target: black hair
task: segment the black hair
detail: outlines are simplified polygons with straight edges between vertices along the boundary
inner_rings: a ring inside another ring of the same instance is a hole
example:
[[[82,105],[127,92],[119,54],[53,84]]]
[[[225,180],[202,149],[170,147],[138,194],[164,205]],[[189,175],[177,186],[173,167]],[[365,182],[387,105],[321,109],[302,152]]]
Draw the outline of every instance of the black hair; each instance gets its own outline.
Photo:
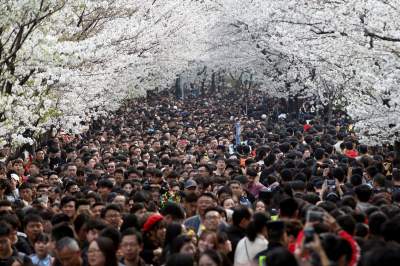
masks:
[[[74,238],[74,234],[73,230],[66,221],[65,223],[61,223],[53,227],[51,233],[51,238],[53,241],[57,241],[65,237],[67,237]]]
[[[243,219],[247,219],[250,220],[252,215],[249,208],[241,205],[234,208],[232,216],[232,219],[233,225],[238,226]]]
[[[171,254],[178,253],[179,253],[181,248],[187,243],[191,243],[192,242],[192,238],[189,236],[184,234],[180,234],[182,235],[179,235],[173,240],[171,250]]]
[[[187,254],[175,253],[177,254],[172,254],[168,259],[166,263],[166,266],[193,266],[194,264],[193,256]]]
[[[161,209],[160,213],[165,216],[168,215],[169,215],[174,219],[183,219],[185,218],[185,214],[184,211],[181,206],[173,202],[169,202]]]
[[[291,218],[292,217],[297,213],[295,212],[299,209],[299,205],[298,203],[295,199],[291,198],[286,198],[279,203],[280,212],[280,216],[287,217]]]
[[[129,236],[133,235],[135,236],[137,241],[139,245],[142,245],[143,243],[143,239],[142,235],[139,231],[134,229],[135,228],[129,228],[125,230],[124,230],[121,235],[121,241],[125,236]]]
[[[255,241],[256,238],[258,234],[262,232],[265,227],[266,229],[267,222],[269,221],[269,217],[263,213],[255,213],[253,217],[253,220],[251,221],[246,229],[246,234],[249,239],[251,242]]]
[[[105,258],[105,262],[104,265],[111,266],[117,266],[118,264],[116,253],[113,248],[114,248],[114,244],[113,240],[107,237],[105,237],[101,236],[94,240],[97,243],[100,250]]]
[[[99,236],[106,237],[111,239],[113,243],[114,252],[117,252],[121,240],[121,236],[120,232],[116,229],[112,227],[108,226],[100,232]]]
[[[298,263],[294,255],[285,248],[281,247],[277,247],[266,253],[265,258],[265,265],[272,266],[283,266],[281,265],[290,266],[298,266]]]
[[[202,256],[206,256],[210,258],[217,266],[221,266],[225,265],[222,263],[224,262],[223,258],[219,252],[215,250],[211,249],[208,249],[201,253],[199,257],[200,259]]]

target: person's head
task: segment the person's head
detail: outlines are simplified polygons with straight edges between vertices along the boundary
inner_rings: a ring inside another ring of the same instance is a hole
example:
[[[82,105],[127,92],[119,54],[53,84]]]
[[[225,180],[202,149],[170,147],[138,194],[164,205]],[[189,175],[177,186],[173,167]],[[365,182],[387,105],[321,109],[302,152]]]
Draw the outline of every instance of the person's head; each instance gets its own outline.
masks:
[[[251,220],[252,216],[252,214],[249,208],[241,205],[234,208],[232,216],[232,222],[234,226],[244,229],[246,229]]]
[[[294,198],[288,198],[283,200],[279,203],[280,211],[280,217],[283,218],[296,218],[298,213],[298,210],[299,206],[297,202]]]
[[[172,254],[176,253],[187,254],[193,256],[196,254],[196,248],[191,237],[187,235],[179,235],[173,240],[171,252]]]
[[[31,184],[27,182],[24,183],[20,185],[19,190],[20,198],[25,201],[29,203],[33,200],[32,195],[33,197],[33,192]]]
[[[267,237],[269,242],[282,243],[280,244],[286,245],[288,241],[287,236],[285,225],[286,224],[282,221],[271,221],[267,223]]]
[[[238,197],[242,196],[243,192],[243,187],[242,183],[241,183],[237,180],[232,180],[229,184],[229,186],[232,192],[232,195]]]
[[[204,225],[207,231],[208,230],[213,231],[217,231],[218,227],[222,221],[222,219],[221,215],[219,211],[216,207],[209,207],[211,208],[207,208],[204,212]]]
[[[227,198],[223,199],[221,203],[222,203],[222,207],[226,209],[233,209],[235,207],[235,203],[233,199],[230,197],[225,197]]]
[[[206,192],[202,194],[201,194],[198,199],[197,202],[197,209],[200,216],[204,216],[205,213],[204,213],[207,208],[212,207],[215,205],[216,201],[214,195],[211,193]]]
[[[267,222],[269,221],[269,217],[266,214],[262,213],[255,213],[253,216],[253,220],[249,223],[246,229],[246,234],[250,241],[255,241],[256,237],[260,234],[265,236],[266,238],[267,234]]]
[[[90,266],[114,266],[118,265],[116,254],[114,250],[114,244],[112,240],[108,238],[104,237],[98,237],[97,239],[93,240],[90,244],[88,248],[87,255],[88,253],[88,262]]]
[[[132,228],[129,228],[122,232],[121,243],[120,245],[121,251],[125,261],[128,262],[134,263],[139,259],[139,255],[143,248],[143,241],[141,233],[136,230]]]
[[[163,244],[165,239],[166,229],[164,218],[162,215],[155,213],[149,216],[143,226],[142,229],[144,236],[145,237],[146,237],[154,243],[159,245],[160,246],[164,245]]]
[[[91,207],[91,211],[93,215],[94,218],[100,218],[101,216],[102,211],[105,207],[105,204],[101,202],[96,202],[98,203],[94,203]]]
[[[36,255],[40,258],[44,258],[48,255],[49,249],[49,237],[45,234],[40,234],[36,239],[34,243],[34,250]]]
[[[166,266],[193,266],[194,264],[193,256],[186,254],[176,253],[172,255],[167,259],[167,261]]]
[[[223,264],[223,259],[220,253],[215,250],[211,249],[208,249],[201,253],[199,257],[198,266],[222,266]]]
[[[355,188],[355,193],[357,197],[357,199],[361,202],[368,202],[370,199],[372,195],[372,190],[368,185],[364,184],[360,185]]]
[[[7,200],[0,200],[0,212],[11,212],[9,213],[13,212],[13,210],[11,202]]]
[[[160,212],[164,217],[166,224],[169,224],[173,222],[182,222],[185,217],[185,215],[184,211],[181,206],[173,202],[168,202],[161,210]]]
[[[84,263],[81,257],[81,253],[80,248],[78,243],[74,238],[68,237],[64,237],[56,242],[56,257],[62,266],[80,266]]]
[[[64,196],[61,200],[60,204],[60,208],[63,213],[67,215],[70,219],[73,219],[76,213],[76,198],[71,196]]]
[[[299,265],[295,257],[288,249],[282,247],[278,247],[274,249],[271,249],[273,250],[267,252],[264,259],[265,263],[265,265],[272,266],[284,266],[282,265],[289,266],[295,266]]]
[[[12,253],[12,240],[11,233],[12,235],[12,230],[10,225],[4,222],[0,222],[0,258],[3,258],[11,255]]]
[[[102,220],[98,219],[90,219],[92,220],[88,220],[85,225],[86,233],[86,239],[89,243],[98,238],[100,232],[107,226]]]
[[[112,226],[117,229],[119,229],[123,222],[122,217],[122,211],[119,205],[113,204],[109,204],[102,210],[101,215],[102,219],[104,219],[106,223]]]
[[[42,234],[44,229],[43,224],[43,220],[40,215],[34,214],[29,214],[24,217],[24,228],[25,233],[30,241],[33,243],[40,234]]]

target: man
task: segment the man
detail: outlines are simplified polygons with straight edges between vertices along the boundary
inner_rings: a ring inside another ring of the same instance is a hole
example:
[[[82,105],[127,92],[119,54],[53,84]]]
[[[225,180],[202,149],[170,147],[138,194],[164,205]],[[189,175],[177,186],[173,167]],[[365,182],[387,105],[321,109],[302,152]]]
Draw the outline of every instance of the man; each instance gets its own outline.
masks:
[[[231,260],[233,260],[237,244],[244,236],[245,238],[246,229],[251,220],[252,216],[252,214],[249,208],[245,206],[237,206],[234,210],[232,216],[232,225],[227,228],[226,232],[230,241],[232,245],[232,250],[228,255]]]
[[[20,199],[24,201],[27,205],[31,205],[33,200],[33,194],[32,187],[30,183],[24,182],[26,183],[21,184],[21,185],[19,188]]]
[[[226,163],[224,158],[223,157],[219,157],[218,159],[217,157],[216,164],[216,168],[218,168],[214,171],[214,175],[219,176],[223,176],[224,172],[226,168]]]
[[[105,204],[101,202],[98,202],[94,203],[91,207],[91,211],[93,215],[93,218],[99,218],[101,217],[101,213],[104,208],[105,208]]]
[[[164,219],[167,225],[171,224],[172,222],[181,223],[182,223],[185,217],[185,213],[181,206],[178,204],[173,202],[169,202],[161,209],[160,213],[164,216]]]
[[[208,231],[217,232],[218,229],[222,222],[222,218],[221,215],[216,207],[212,207],[207,209],[206,209],[204,213],[205,213],[204,218],[205,216],[204,223],[204,230]]]
[[[144,260],[139,256],[139,255],[143,248],[143,243],[142,236],[139,232],[132,228],[129,228],[122,233],[120,248],[121,251],[123,256],[122,263],[126,266],[144,266],[145,264]]]
[[[288,240],[285,225],[286,224],[282,221],[271,221],[267,223],[268,237],[268,248],[258,253],[255,257],[256,262],[258,262],[261,264],[258,265],[264,265],[260,263],[263,261],[263,259],[267,253],[277,248],[284,248],[286,249],[288,244]]]
[[[106,179],[101,179],[101,180],[97,182],[97,189],[103,202],[107,202],[109,193],[111,193],[112,189],[114,185],[113,184],[110,180]]]
[[[206,192],[201,195],[200,196],[197,201],[197,215],[194,216],[187,219],[184,223],[185,227],[189,229],[189,228],[194,230],[198,235],[202,232],[198,229],[200,229],[203,222],[205,218],[205,211],[207,208],[214,207],[216,204],[216,200],[213,194],[211,193]]]
[[[78,243],[76,240],[70,237],[65,237],[56,242],[56,254],[57,262],[59,262],[59,265],[64,266],[81,266],[83,265],[83,261]]]
[[[70,196],[66,196],[61,199],[60,206],[61,211],[69,217],[71,221],[75,217],[76,211],[76,201],[75,197]]]
[[[34,252],[34,251],[33,247],[37,237],[41,234],[43,233],[44,229],[43,224],[43,220],[39,215],[35,214],[29,214],[25,216],[24,221],[24,233],[26,234],[28,242],[30,246],[30,250],[28,251],[29,255]]]
[[[12,231],[11,226],[4,222],[0,222],[0,265],[23,266],[27,266],[32,265],[31,260],[25,255],[12,248]]]
[[[101,218],[104,219],[105,222],[114,228],[118,230],[119,230],[123,222],[122,218],[121,209],[119,205],[113,204],[109,204],[102,210],[101,214]]]

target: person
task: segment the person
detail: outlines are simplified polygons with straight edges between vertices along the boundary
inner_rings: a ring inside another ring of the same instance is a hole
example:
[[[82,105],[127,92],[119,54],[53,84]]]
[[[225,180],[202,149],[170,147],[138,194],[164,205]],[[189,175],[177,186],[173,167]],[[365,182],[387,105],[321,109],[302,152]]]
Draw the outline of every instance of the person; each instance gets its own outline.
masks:
[[[11,226],[4,222],[0,222],[0,265],[27,266],[33,265],[29,257],[24,254],[19,252],[15,249],[13,249],[12,244],[12,231]]]
[[[140,252],[142,251],[143,247],[143,241],[142,236],[139,232],[134,229],[130,228],[129,228],[122,232],[121,243],[120,245],[123,258],[121,259],[122,263],[126,266],[143,266],[145,265],[145,261],[140,257]]]
[[[245,206],[237,206],[234,210],[232,216],[232,224],[228,227],[226,228],[226,232],[229,240],[230,240],[232,246],[232,250],[228,255],[228,256],[232,262],[234,260],[234,256],[237,245],[242,238],[244,238],[246,233],[246,229],[252,218],[252,214],[250,210]]]
[[[89,266],[117,266],[118,264],[116,254],[114,251],[113,242],[111,239],[104,237],[98,237],[97,239],[93,240],[90,244],[87,252],[88,256],[88,262]]]
[[[49,266],[53,265],[54,260],[50,254],[49,253],[48,245],[49,241],[49,237],[48,236],[44,234],[40,234],[36,239],[34,243],[34,254],[30,255],[31,260],[34,265],[37,266]]]
[[[215,197],[212,193],[206,192],[202,194],[198,197],[197,204],[197,212],[198,214],[194,216],[187,219],[184,223],[185,227],[188,228],[192,229],[199,235],[201,232],[201,225],[204,221],[205,217],[205,210],[210,207],[214,207],[216,203]]]
[[[262,213],[255,213],[252,220],[247,227],[246,232],[246,236],[240,240],[236,248],[234,258],[234,265],[238,266],[251,264],[254,258],[259,252],[263,250],[268,246],[267,233],[267,223],[269,219],[266,214]]]
[[[144,242],[143,249],[141,255],[145,262],[149,264],[159,265],[160,263],[162,253],[162,249],[164,242],[165,238],[166,228],[163,216],[159,214],[155,213],[149,216],[144,224],[142,228],[143,236],[143,244]]]
[[[63,266],[82,266],[83,264],[83,260],[81,256],[80,248],[77,241],[73,238],[69,237],[64,237],[57,241],[55,249],[56,253],[56,259],[55,263],[58,263],[58,265]]]
[[[208,249],[200,254],[198,262],[198,266],[223,266],[223,259],[220,254],[216,251],[211,249]]]

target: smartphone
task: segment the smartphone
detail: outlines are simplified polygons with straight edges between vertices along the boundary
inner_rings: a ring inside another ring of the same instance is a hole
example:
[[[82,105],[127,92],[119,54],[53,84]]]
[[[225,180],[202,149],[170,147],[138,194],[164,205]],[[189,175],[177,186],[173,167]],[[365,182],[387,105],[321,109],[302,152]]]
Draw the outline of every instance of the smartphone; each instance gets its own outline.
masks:
[[[314,239],[314,237],[315,231],[313,227],[306,227],[304,230],[304,239],[305,237],[304,243],[309,243],[313,241]]]
[[[316,211],[310,210],[307,212],[306,221],[309,222],[322,222],[323,220],[324,213],[320,211]]]
[[[327,184],[328,188],[332,189],[336,189],[336,181],[333,179],[327,179]]]

